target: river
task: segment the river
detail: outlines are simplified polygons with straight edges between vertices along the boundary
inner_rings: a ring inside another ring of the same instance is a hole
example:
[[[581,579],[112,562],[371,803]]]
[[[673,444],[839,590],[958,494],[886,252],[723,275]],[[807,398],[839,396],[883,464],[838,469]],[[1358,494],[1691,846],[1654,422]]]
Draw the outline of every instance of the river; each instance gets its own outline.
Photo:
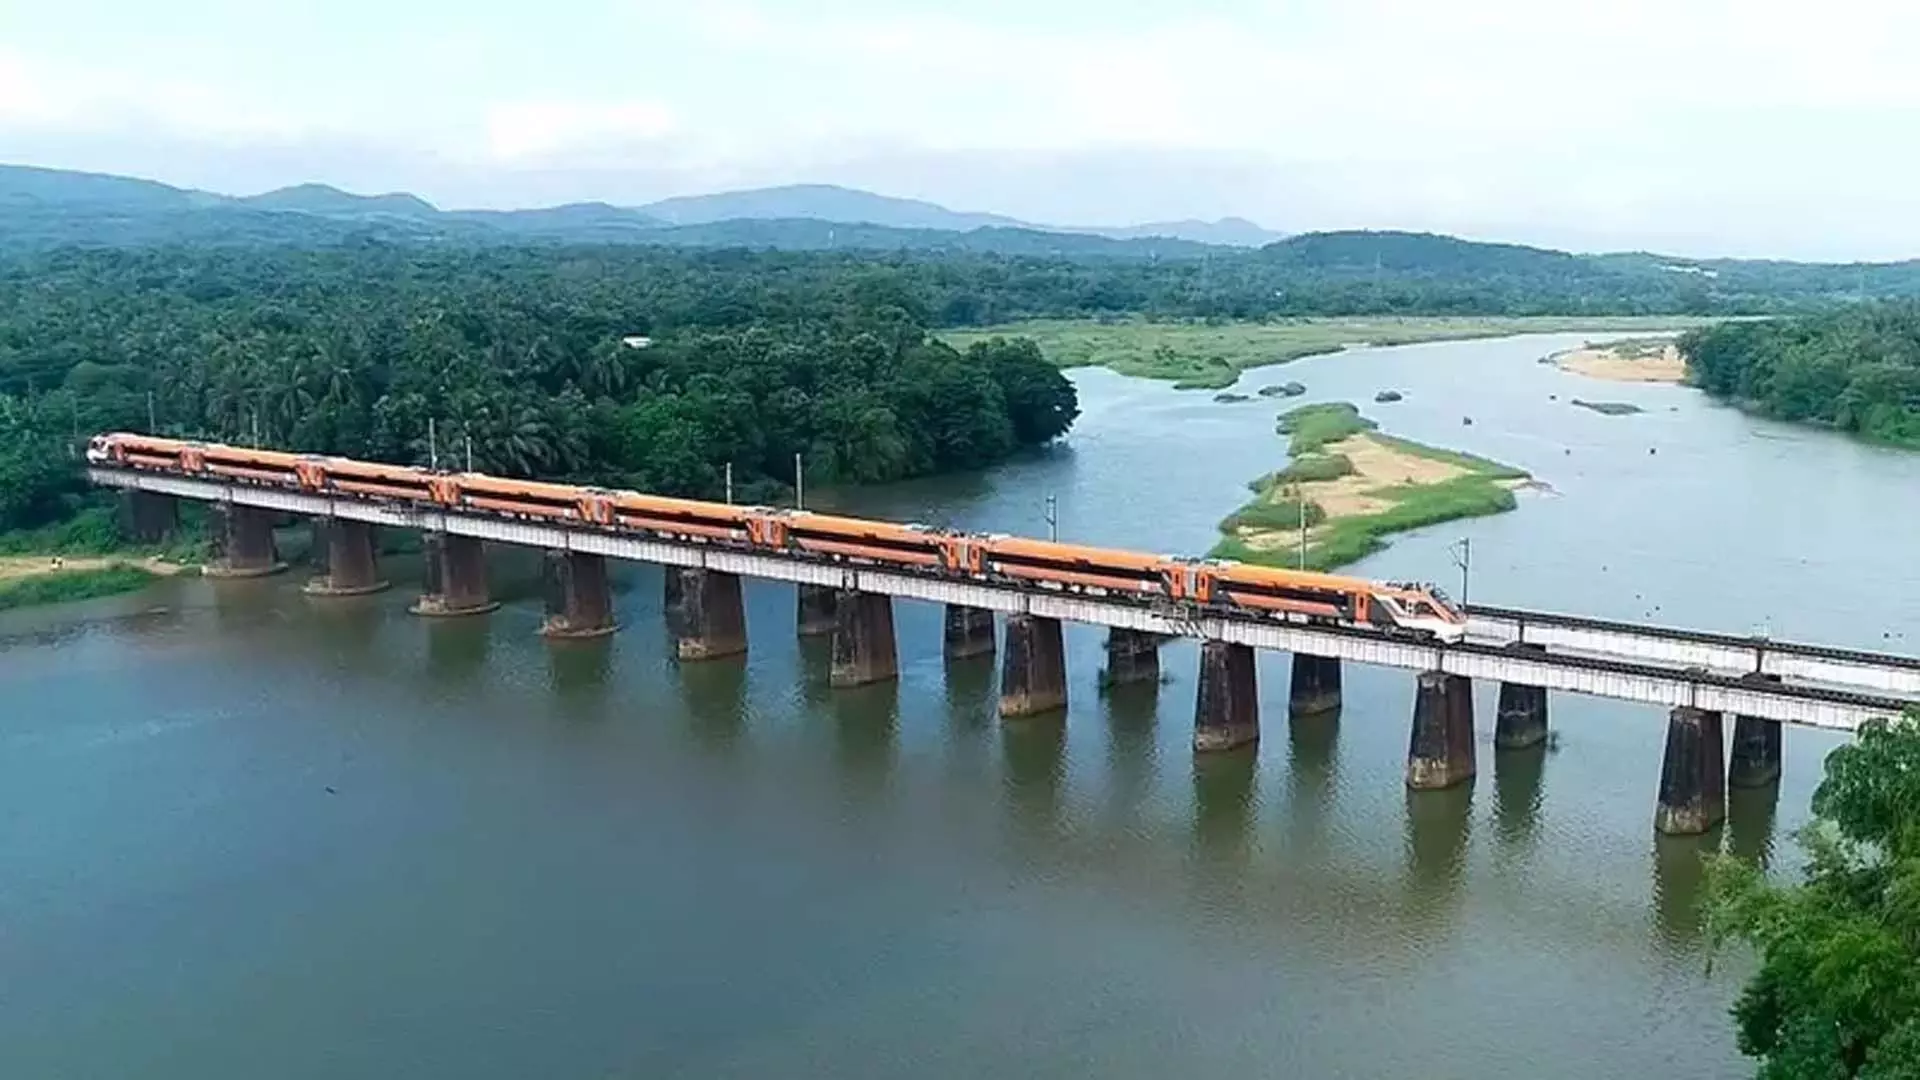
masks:
[[[1402,672],[1351,668],[1338,719],[1289,724],[1284,654],[1261,657],[1264,739],[1257,752],[1196,760],[1190,750],[1195,648],[1169,645],[1164,686],[1103,696],[1099,630],[1069,629],[1072,707],[1065,721],[1004,726],[993,717],[994,666],[941,662],[937,608],[901,603],[899,685],[830,692],[823,643],[795,641],[791,589],[749,582],[750,658],[681,668],[668,658],[657,569],[622,570],[614,640],[549,646],[540,639],[535,560],[508,556],[495,569],[505,608],[483,620],[433,624],[404,614],[417,566],[390,566],[401,587],[367,601],[312,602],[291,576],[266,583],[173,581],[131,598],[0,616],[0,1072],[17,1077],[296,1078],[1031,1076],[1744,1076],[1726,1014],[1746,966],[1736,954],[1709,963],[1696,908],[1701,850],[1725,843],[1786,872],[1830,736],[1790,730],[1779,801],[1736,791],[1727,829],[1704,840],[1657,840],[1650,826],[1665,726],[1659,709],[1555,695],[1550,752],[1494,755],[1491,686],[1477,686],[1481,774],[1471,789],[1409,795],[1401,783],[1414,680]],[[1681,388],[1600,384],[1535,362],[1575,336],[1359,350],[1247,373],[1240,391],[1297,378],[1316,402],[1404,390],[1404,402],[1362,406],[1390,432],[1523,466],[1551,486],[1506,515],[1408,534],[1358,570],[1461,587],[1446,545],[1473,539],[1472,598],[1880,648],[1911,648],[1919,570],[1896,542],[1920,458],[1748,418]],[[838,506],[930,522],[1041,533],[1049,494],[1064,538],[1186,552],[1204,550],[1250,479],[1282,462],[1270,398],[1237,405],[1093,370],[1076,372],[1084,415],[1066,444],[991,473],[840,494]],[[1570,406],[1571,397],[1638,402],[1647,413],[1610,418]]]

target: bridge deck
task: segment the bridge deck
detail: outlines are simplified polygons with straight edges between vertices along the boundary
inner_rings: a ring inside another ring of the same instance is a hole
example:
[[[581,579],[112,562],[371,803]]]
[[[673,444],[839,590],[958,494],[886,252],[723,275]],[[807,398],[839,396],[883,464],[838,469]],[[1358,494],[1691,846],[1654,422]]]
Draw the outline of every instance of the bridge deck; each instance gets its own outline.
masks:
[[[1745,639],[1484,608],[1472,610],[1469,641],[1452,646],[1369,631],[1285,621],[1272,617],[1155,604],[1098,590],[1071,591],[1024,582],[918,575],[856,564],[495,516],[96,466],[88,474],[98,484],[193,499],[472,537],[489,542],[595,554],[621,559],[712,570],[802,584],[819,585],[1192,638],[1210,639],[1412,670],[1427,670],[1666,706],[1687,706],[1849,731],[1870,718],[1898,713],[1910,700],[1878,691],[1920,696],[1920,663],[1881,663],[1839,650],[1781,648]],[[1517,640],[1548,646],[1548,653],[1521,652],[1508,647]],[[1754,680],[1753,672],[1780,674],[1790,682]],[[1808,685],[1799,680],[1815,678],[1840,685]]]

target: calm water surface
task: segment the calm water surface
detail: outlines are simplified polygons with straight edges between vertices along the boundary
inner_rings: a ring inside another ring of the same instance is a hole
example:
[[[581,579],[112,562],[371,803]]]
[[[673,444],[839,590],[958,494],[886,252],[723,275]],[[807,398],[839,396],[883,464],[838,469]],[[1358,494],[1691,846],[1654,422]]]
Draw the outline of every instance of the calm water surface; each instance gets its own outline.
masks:
[[[1778,801],[1737,793],[1727,829],[1702,841],[1657,841],[1650,828],[1664,722],[1659,710],[1556,695],[1552,752],[1494,755],[1491,686],[1478,687],[1482,772],[1472,789],[1410,796],[1401,783],[1413,682],[1405,673],[1350,668],[1340,717],[1288,724],[1285,655],[1262,657],[1265,739],[1256,752],[1196,760],[1190,750],[1194,647],[1168,646],[1166,685],[1109,697],[1099,693],[1100,631],[1069,629],[1073,706],[1066,720],[1005,727],[993,717],[994,665],[942,663],[937,608],[901,603],[899,685],[830,693],[823,649],[794,639],[791,590],[749,582],[750,658],[681,668],[668,659],[655,569],[622,572],[619,636],[593,645],[542,643],[532,560],[508,557],[495,570],[507,607],[475,623],[428,623],[404,615],[409,590],[323,606],[298,595],[296,582],[174,582],[139,596],[0,619],[0,1075],[28,1077],[1025,1076],[1741,1076],[1725,1015],[1742,973],[1737,956],[1708,967],[1695,908],[1701,850],[1729,845],[1785,869],[1830,737],[1794,730]],[[1365,407],[1392,432],[1521,464],[1552,486],[1509,515],[1407,535],[1359,569],[1459,584],[1445,545],[1473,537],[1473,598],[1901,650],[1920,634],[1915,560],[1881,537],[1907,534],[1920,459],[1741,417],[1683,389],[1600,384],[1535,363],[1574,337],[1358,350],[1249,374],[1241,390],[1298,378],[1322,401],[1403,389],[1405,402]],[[1089,370],[1076,373],[1086,412],[1067,445],[993,473],[847,494],[840,506],[931,522],[1041,532],[1046,495],[1058,496],[1062,537],[1185,552],[1204,549],[1250,478],[1282,462],[1269,399],[1237,405]],[[1610,418],[1569,406],[1571,396],[1641,403],[1646,414]]]

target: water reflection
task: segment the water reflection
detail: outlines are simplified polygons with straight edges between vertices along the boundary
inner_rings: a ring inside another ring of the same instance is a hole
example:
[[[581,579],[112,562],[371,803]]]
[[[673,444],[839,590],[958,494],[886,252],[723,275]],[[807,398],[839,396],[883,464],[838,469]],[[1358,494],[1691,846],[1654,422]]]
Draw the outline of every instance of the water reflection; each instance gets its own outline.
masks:
[[[341,657],[361,666],[370,665],[378,656],[375,645],[388,615],[378,595],[355,597],[333,597],[309,600],[307,606],[314,616],[309,619],[296,619],[294,624]]]
[[[1545,743],[1521,749],[1499,750],[1494,754],[1495,792],[1494,818],[1496,834],[1504,846],[1529,849],[1538,837],[1542,799],[1542,781],[1548,749]]]
[[[1294,842],[1304,848],[1324,843],[1328,816],[1336,797],[1338,782],[1337,755],[1341,709],[1315,713],[1293,714],[1288,717],[1288,737],[1289,769],[1287,791],[1287,819],[1294,835]]]
[[[862,802],[871,803],[880,799],[891,782],[899,754],[899,685],[897,680],[886,680],[864,686],[834,690],[830,708],[833,719],[835,759],[850,794]]]
[[[427,638],[427,672],[435,682],[458,683],[471,681],[485,669],[490,648],[491,636],[490,620],[484,616],[424,619]]]
[[[685,721],[696,745],[711,752],[735,752],[747,734],[747,664],[744,657],[736,656],[679,664],[677,684],[684,707]]]
[[[549,688],[564,701],[597,705],[607,700],[615,638],[613,636],[583,639],[554,639],[547,642]]]
[[[1137,821],[1157,782],[1157,749],[1156,744],[1158,701],[1155,685],[1135,685],[1112,690],[1103,697],[1108,734],[1107,751],[1107,782],[1110,816],[1117,821],[1131,824]]]
[[[1021,834],[1040,840],[1055,834],[1065,773],[1066,719],[1064,713],[1000,723],[1004,767],[1003,782],[1010,811]]]
[[[1257,813],[1258,744],[1223,752],[1193,755],[1194,845],[1203,865],[1237,870],[1245,867],[1253,849],[1252,824]]]
[[[1410,918],[1418,922],[1434,923],[1446,921],[1463,900],[1466,859],[1471,831],[1473,782],[1438,791],[1406,791],[1405,841],[1407,862],[1405,897]]]
[[[1704,917],[1700,905],[1707,856],[1720,851],[1723,829],[1716,827],[1707,833],[1695,837],[1656,835],[1653,857],[1653,901],[1656,939],[1669,956],[1688,956],[1701,946]]]
[[[1757,863],[1763,870],[1771,866],[1775,852],[1776,836],[1776,820],[1779,797],[1779,786],[1777,782],[1754,788],[1732,787],[1727,792],[1726,846],[1729,854]]]

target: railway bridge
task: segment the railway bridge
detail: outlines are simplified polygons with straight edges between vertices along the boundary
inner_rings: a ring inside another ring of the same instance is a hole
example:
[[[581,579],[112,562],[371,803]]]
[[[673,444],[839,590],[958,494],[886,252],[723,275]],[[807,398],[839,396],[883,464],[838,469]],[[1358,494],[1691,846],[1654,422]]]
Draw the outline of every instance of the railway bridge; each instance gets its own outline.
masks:
[[[378,569],[375,529],[402,529],[424,533],[425,579],[413,612],[426,617],[472,617],[491,610],[485,546],[514,545],[546,551],[546,634],[563,639],[614,632],[606,559],[650,562],[666,567],[667,610],[682,661],[737,656],[749,647],[739,585],[744,575],[794,584],[798,633],[832,635],[832,684],[851,687],[897,676],[892,601],[901,598],[945,605],[944,651],[950,659],[1002,652],[999,711],[1008,721],[1058,712],[1068,701],[1061,623],[1071,621],[1108,627],[1106,676],[1111,682],[1158,681],[1160,643],[1175,636],[1198,639],[1202,651],[1192,747],[1211,753],[1254,743],[1260,732],[1254,649],[1291,653],[1290,710],[1311,713],[1340,707],[1342,664],[1352,662],[1407,669],[1418,679],[1405,777],[1410,788],[1442,788],[1469,782],[1477,771],[1472,699],[1475,681],[1497,684],[1496,748],[1536,747],[1548,736],[1548,691],[1572,692],[1664,706],[1671,710],[1654,823],[1667,834],[1703,833],[1724,818],[1726,786],[1767,786],[1779,778],[1783,725],[1849,730],[1920,701],[1920,659],[1493,607],[1467,607],[1463,635],[1420,637],[1390,626],[1350,625],[1075,585],[748,546],[568,517],[539,518],[481,505],[444,506],[400,493],[346,492],[239,470],[199,475],[90,454],[91,482],[123,490],[125,518],[136,532],[153,537],[174,526],[179,499],[208,503],[218,517],[210,576],[259,576],[285,569],[275,548],[274,525],[289,515],[311,518],[326,554],[306,592],[320,598],[365,594],[388,586]]]

